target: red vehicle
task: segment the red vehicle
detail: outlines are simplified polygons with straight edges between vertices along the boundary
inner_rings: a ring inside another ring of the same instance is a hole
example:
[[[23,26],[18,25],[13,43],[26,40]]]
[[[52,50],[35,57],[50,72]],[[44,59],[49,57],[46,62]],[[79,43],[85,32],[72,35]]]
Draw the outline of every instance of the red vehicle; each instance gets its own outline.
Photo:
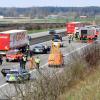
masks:
[[[11,49],[12,49],[16,48],[14,49],[18,48],[17,49],[22,47],[26,47],[24,46],[28,45],[29,41],[28,39],[28,35],[26,30],[10,30],[8,31],[0,32],[0,51],[7,51]]]
[[[84,24],[80,22],[70,22],[66,24],[66,26],[67,34],[71,35],[75,35],[76,32],[78,32],[80,27],[83,27]]]
[[[70,35],[75,36],[77,39],[78,37],[76,37],[76,35],[78,36],[79,32],[79,30],[80,28],[85,26],[86,25],[91,25],[88,23],[76,22],[70,22],[66,24],[66,31],[68,35]]]
[[[100,33],[100,26],[96,25],[88,25],[90,26],[85,26],[85,27],[94,29],[96,39],[99,35]]]
[[[16,48],[15,50],[11,50],[7,51],[6,55],[6,59],[7,63],[9,61],[18,61],[20,57],[22,57],[23,54],[18,50]]]
[[[81,29],[80,27],[79,34],[80,40],[93,40],[97,39],[97,34],[96,36],[97,32],[96,34],[96,29],[92,27],[87,28],[89,27],[82,27]]]

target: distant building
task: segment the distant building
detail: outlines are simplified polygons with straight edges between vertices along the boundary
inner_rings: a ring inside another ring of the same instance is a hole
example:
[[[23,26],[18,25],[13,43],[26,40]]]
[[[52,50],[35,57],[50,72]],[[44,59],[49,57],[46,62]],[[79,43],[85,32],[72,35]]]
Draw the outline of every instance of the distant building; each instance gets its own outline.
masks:
[[[87,16],[80,16],[80,18],[87,18]]]
[[[56,15],[48,15],[48,16],[44,18],[58,18],[60,16]]]

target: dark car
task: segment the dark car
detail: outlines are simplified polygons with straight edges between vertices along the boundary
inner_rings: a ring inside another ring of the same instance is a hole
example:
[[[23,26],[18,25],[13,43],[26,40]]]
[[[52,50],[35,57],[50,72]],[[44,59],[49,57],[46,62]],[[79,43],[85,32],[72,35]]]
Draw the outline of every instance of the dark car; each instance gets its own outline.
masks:
[[[54,34],[53,39],[53,40],[58,39],[62,41],[62,39],[61,34]]]
[[[49,34],[53,35],[56,34],[56,31],[52,29],[50,31],[49,29]]]
[[[22,82],[26,80],[30,80],[31,75],[30,74],[27,70],[20,70],[22,71],[14,69],[12,70],[10,70],[9,73],[6,74],[6,81],[9,82]]]
[[[33,48],[32,52],[35,54],[44,54],[48,53],[49,50],[50,52],[50,47],[45,45],[37,45]]]

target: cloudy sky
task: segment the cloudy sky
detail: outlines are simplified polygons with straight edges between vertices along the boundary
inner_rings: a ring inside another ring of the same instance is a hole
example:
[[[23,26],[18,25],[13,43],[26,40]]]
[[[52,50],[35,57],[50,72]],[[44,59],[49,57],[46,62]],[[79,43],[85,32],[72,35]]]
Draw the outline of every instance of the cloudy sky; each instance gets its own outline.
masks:
[[[60,7],[58,6],[65,7],[71,7],[76,6],[74,7],[78,6],[76,7],[87,6],[100,6],[100,0],[0,0],[0,7],[27,7],[42,6],[55,6]]]

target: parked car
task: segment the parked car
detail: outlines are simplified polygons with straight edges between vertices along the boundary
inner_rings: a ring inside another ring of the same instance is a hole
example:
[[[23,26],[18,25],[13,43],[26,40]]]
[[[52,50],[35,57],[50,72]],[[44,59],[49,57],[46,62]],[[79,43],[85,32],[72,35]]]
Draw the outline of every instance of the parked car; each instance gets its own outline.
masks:
[[[6,81],[9,82],[22,82],[28,80],[30,80],[31,75],[30,74],[27,70],[23,70],[19,71],[18,69],[12,69],[14,70],[10,70],[9,73],[6,74]]]
[[[48,53],[49,50],[50,52],[50,47],[45,45],[39,44],[35,46],[32,50],[33,53],[36,54],[44,54]]]
[[[62,41],[58,39],[54,39],[52,42],[52,44],[56,46],[63,47],[63,42]]]
[[[11,50],[7,51],[6,55],[6,59],[7,63],[9,61],[18,61],[21,56],[23,55],[19,50],[15,49],[16,50]]]

